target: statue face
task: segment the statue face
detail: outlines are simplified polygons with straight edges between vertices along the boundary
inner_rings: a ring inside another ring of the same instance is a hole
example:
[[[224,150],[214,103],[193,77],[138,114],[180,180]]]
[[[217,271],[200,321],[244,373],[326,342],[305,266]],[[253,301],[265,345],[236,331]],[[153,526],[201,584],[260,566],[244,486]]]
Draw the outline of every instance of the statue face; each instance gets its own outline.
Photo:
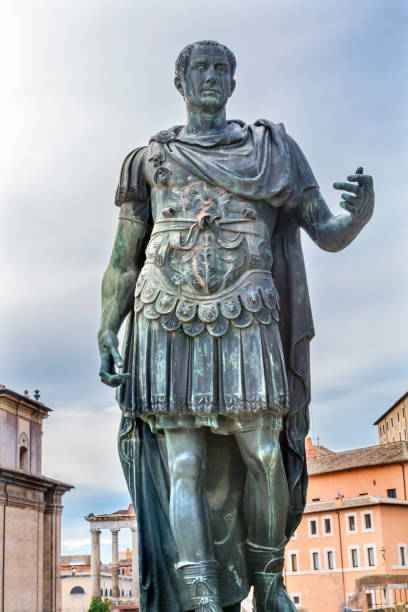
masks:
[[[228,59],[223,49],[217,46],[201,45],[197,45],[192,50],[187,68],[184,77],[184,97],[187,103],[200,107],[208,111],[215,111],[225,106],[228,98],[233,92],[234,84]]]

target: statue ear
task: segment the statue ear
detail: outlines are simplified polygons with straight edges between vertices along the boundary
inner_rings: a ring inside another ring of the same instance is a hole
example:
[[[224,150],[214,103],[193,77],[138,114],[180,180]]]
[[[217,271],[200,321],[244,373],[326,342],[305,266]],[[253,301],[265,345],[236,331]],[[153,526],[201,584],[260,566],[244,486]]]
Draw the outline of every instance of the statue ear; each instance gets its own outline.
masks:
[[[236,86],[236,82],[235,79],[232,79],[231,84],[229,95],[230,98],[231,96],[234,91]]]
[[[174,80],[174,83],[176,88],[183,97],[184,95],[184,93],[180,78],[177,75]]]

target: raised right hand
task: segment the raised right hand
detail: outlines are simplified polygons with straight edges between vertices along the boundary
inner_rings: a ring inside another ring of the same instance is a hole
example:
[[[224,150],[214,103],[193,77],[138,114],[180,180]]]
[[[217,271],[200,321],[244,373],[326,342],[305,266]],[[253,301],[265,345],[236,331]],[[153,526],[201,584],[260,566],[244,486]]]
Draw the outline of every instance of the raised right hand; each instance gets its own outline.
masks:
[[[112,330],[106,330],[99,335],[99,345],[101,357],[101,365],[99,375],[103,383],[112,387],[118,387],[131,377],[131,373],[116,373],[115,366],[118,368],[123,368],[123,361],[118,349],[119,342],[117,336]]]

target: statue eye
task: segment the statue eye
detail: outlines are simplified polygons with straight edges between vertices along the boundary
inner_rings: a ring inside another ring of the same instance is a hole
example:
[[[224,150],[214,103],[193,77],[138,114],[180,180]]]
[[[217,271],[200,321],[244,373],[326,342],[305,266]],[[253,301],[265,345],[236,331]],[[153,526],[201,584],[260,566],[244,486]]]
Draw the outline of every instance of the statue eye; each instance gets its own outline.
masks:
[[[227,68],[225,65],[219,65],[217,66],[216,67],[217,71],[224,72],[226,72]]]

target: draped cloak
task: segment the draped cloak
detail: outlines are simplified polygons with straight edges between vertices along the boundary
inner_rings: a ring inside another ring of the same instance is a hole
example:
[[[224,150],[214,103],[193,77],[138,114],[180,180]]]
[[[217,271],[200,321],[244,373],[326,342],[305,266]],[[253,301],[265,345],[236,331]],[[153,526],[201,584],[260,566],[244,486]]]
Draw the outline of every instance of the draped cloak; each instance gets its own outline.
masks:
[[[289,489],[289,506],[285,533],[288,540],[300,522],[306,501],[307,475],[304,441],[309,427],[308,406],[310,399],[309,343],[314,334],[299,228],[292,210],[299,205],[304,190],[318,187],[310,167],[298,146],[286,133],[283,125],[260,120],[248,126],[239,121],[230,122],[223,136],[193,140],[183,137],[180,125],[158,134],[150,141],[162,146],[167,156],[183,166],[200,179],[219,187],[253,203],[260,200],[279,208],[272,244],[273,260],[273,277],[280,297],[281,309],[279,325],[285,360],[289,391],[290,412],[285,416],[280,442]],[[131,380],[119,388],[117,398],[122,414],[118,440],[119,454],[137,517],[139,540],[140,605],[141,612],[159,612],[166,610],[185,612],[191,608],[187,593],[175,569],[178,558],[169,520],[169,478],[164,436],[152,433],[148,424],[139,417],[133,400],[132,385]],[[242,512],[242,501],[246,471],[233,436],[220,436],[207,431],[208,457],[206,488],[210,509],[215,553],[219,566],[222,604],[225,608],[246,598],[250,585],[245,554],[246,535]],[[134,151],[125,159],[116,196],[116,205],[131,201],[149,202],[149,188],[144,178],[144,165],[150,149],[142,148]],[[123,351],[124,371],[128,371],[133,357],[134,313],[128,315]],[[149,220],[150,212],[146,207],[145,222]]]

